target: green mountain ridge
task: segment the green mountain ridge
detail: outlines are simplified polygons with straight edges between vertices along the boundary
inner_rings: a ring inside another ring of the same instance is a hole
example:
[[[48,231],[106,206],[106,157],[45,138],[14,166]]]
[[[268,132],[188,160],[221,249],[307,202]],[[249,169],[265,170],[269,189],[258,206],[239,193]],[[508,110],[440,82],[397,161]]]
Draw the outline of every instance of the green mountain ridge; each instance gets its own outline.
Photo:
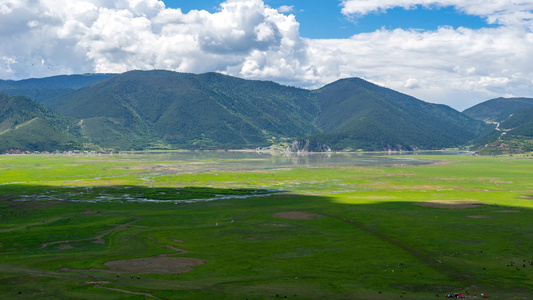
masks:
[[[357,78],[350,78],[337,81],[316,91],[321,108],[321,113],[318,117],[317,124],[326,132],[310,138],[317,143],[322,142],[334,145],[338,148],[346,148],[370,150],[411,150],[417,148],[436,149],[444,147],[455,147],[465,144],[476,136],[484,127],[481,122],[476,122],[447,106],[428,103],[407,95],[382,87],[378,86]]]
[[[10,96],[6,94],[0,93],[0,151],[3,152],[10,149],[17,149],[27,151],[48,151],[78,149],[81,147],[80,139],[77,132],[76,128],[70,128],[73,120],[65,117],[44,107],[33,100],[23,96]]]
[[[117,74],[82,74],[80,75],[63,75],[41,78],[33,78],[16,81],[12,80],[0,80],[0,92],[14,96],[25,96],[34,100],[40,103],[46,100],[60,96],[74,91],[78,89],[98,82],[108,78]]]
[[[455,147],[466,144],[477,136],[486,128],[483,122],[475,120],[445,105],[431,104],[358,78],[342,79],[313,91],[285,86],[273,82],[242,79],[217,73],[191,74],[157,70],[153,71],[132,71],[108,77],[98,82],[42,100],[42,104],[59,113],[78,120],[79,136],[85,144],[91,144],[108,149],[220,149],[262,147],[285,141],[297,140],[302,144],[309,143],[309,151],[329,149],[338,150],[348,149],[383,150],[439,149],[443,147]]]
[[[116,75],[112,73],[98,73],[94,74],[90,73],[88,74],[60,75],[42,78],[32,78],[20,80],[0,80],[0,90],[17,89],[22,89],[26,90],[33,89],[77,89],[103,80]]]
[[[502,98],[498,98],[485,101],[463,111],[463,113],[475,119],[482,120],[490,122],[499,122],[503,121],[507,119],[513,114],[521,110],[529,108],[533,108],[533,98]]]
[[[524,136],[533,137],[533,108],[521,110],[513,114],[509,119],[505,120],[500,124],[500,128],[509,132],[514,135],[520,135]]]
[[[241,79],[216,73],[189,74],[166,71],[131,71],[112,77],[93,85],[82,88],[75,92],[44,101],[43,104],[63,114],[83,120],[93,127],[100,127],[99,134],[88,135],[104,147],[125,148],[142,148],[157,144],[164,144],[179,148],[237,148],[267,146],[274,140],[286,139],[309,138],[317,145],[326,144],[336,150],[348,148],[370,150],[455,147],[473,139],[483,125],[446,106],[427,103],[414,98],[370,83],[361,79],[349,79],[341,80],[314,91],[283,86],[272,82]],[[98,138],[106,131],[112,133],[117,138],[105,141]]]
[[[490,123],[494,124],[494,129],[486,133],[477,139],[476,143],[481,154],[492,154],[519,153],[533,151],[533,99],[529,98],[497,98],[483,102],[464,111],[464,113],[474,118]]]

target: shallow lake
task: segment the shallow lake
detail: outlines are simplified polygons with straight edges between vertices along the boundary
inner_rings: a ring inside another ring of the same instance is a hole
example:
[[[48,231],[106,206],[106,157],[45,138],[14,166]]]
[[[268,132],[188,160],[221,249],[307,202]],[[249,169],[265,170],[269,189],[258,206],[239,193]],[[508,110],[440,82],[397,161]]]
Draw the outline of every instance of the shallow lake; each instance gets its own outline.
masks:
[[[404,155],[423,154],[430,154],[457,155],[461,152],[423,152],[388,155],[381,153],[308,153],[304,154],[282,153],[258,152],[230,151],[225,152],[217,151],[191,151],[189,152],[138,152],[130,154],[125,154],[132,157],[150,161],[164,161],[170,163],[179,165],[180,172],[199,172],[233,170],[277,169],[281,169],[297,167],[323,167],[346,166],[402,166],[425,165],[434,163],[436,161],[406,157]]]

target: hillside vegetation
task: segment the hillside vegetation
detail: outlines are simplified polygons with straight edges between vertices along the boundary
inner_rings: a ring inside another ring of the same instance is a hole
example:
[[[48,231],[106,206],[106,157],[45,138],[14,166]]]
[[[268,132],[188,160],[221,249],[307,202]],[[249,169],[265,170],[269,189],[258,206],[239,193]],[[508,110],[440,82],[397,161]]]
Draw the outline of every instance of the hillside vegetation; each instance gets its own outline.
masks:
[[[386,88],[380,87],[358,78],[353,78],[338,81],[316,91],[317,98],[321,111],[317,119],[317,125],[322,129],[324,133],[311,137],[312,142],[333,145],[338,149],[346,148],[370,150],[411,150],[416,148],[435,149],[446,147],[455,147],[465,144],[472,139],[485,127],[481,122],[477,122],[445,105],[431,104]]]
[[[62,75],[43,78],[33,78],[16,81],[10,80],[0,80],[0,92],[14,96],[22,95],[31,98],[39,103],[58,96],[72,92],[78,89],[98,82],[115,75],[116,74],[83,74],[79,75]]]
[[[464,113],[475,119],[483,120],[487,123],[494,124],[494,129],[487,131],[477,139],[476,143],[480,153],[487,155],[495,155],[507,153],[520,153],[533,151],[533,99],[529,98],[498,98],[486,101],[464,111]]]
[[[0,92],[0,151],[3,152],[9,149],[18,149],[26,151],[53,151],[63,149],[67,150],[81,147],[77,126],[70,126],[74,121],[48,109],[27,97],[19,96],[9,96]]]
[[[378,150],[431,149],[463,145],[477,136],[484,125],[444,105],[431,104],[357,78],[341,80],[314,91],[284,86],[272,82],[247,80],[215,73],[188,74],[165,71],[130,71],[66,94],[43,101],[44,105],[63,114],[82,120],[84,132],[89,138],[102,147],[119,149],[140,148],[170,148],[209,149],[259,147],[272,145],[283,140],[308,140],[313,146],[309,150],[315,150],[325,145],[335,150],[350,149]]]
[[[63,75],[41,78],[33,78],[15,81],[13,80],[0,80],[0,90],[13,89],[77,89],[88,85],[93,84],[115,75],[111,73],[107,74],[99,73],[101,74],[90,74],[68,75]]]
[[[533,108],[533,98],[497,98],[483,102],[463,111],[463,113],[475,119],[481,120],[485,120],[491,122],[499,122],[503,121],[507,119],[513,114],[524,109]]]

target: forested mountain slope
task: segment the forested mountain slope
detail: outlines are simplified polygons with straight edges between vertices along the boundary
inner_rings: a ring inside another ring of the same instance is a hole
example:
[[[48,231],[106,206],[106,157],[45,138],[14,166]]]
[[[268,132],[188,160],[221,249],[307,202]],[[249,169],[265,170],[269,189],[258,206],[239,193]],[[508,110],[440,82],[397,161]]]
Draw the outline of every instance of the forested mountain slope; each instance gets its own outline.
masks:
[[[13,89],[76,89],[104,80],[117,74],[87,74],[67,75],[63,75],[41,78],[34,78],[19,80],[0,80],[0,90]]]
[[[40,103],[48,99],[72,92],[79,88],[87,86],[103,80],[115,75],[116,74],[83,74],[81,75],[61,75],[52,77],[27,79],[15,81],[11,80],[0,80],[0,92],[14,96],[20,95],[28,97]]]
[[[447,106],[428,103],[398,92],[378,86],[358,78],[350,78],[335,82],[315,91],[320,107],[320,111],[316,123],[323,133],[312,137],[315,144],[324,143],[339,149],[346,148],[372,150],[384,150],[391,149],[395,150],[420,148],[433,149],[463,145],[477,136],[484,126],[481,122],[475,121]]]
[[[533,108],[533,98],[497,98],[495,99],[489,100],[476,105],[463,111],[463,113],[473,118],[480,120],[484,120],[490,122],[500,122],[509,118],[513,114],[524,109]]]
[[[270,138],[283,136],[294,137],[304,136],[318,132],[312,124],[314,107],[309,108],[308,91],[286,87],[270,82],[245,80],[213,73],[199,75],[162,71],[133,71],[116,76],[66,95],[43,102],[47,106],[66,115],[81,119],[87,128],[90,137],[103,146],[125,148],[141,148],[162,142],[178,147],[189,148],[240,148],[248,146],[268,146]],[[106,139],[106,135],[113,135],[113,139]]]
[[[246,80],[216,73],[189,74],[166,71],[130,71],[43,101],[44,105],[67,116],[79,119],[84,136],[99,146],[116,149],[167,148],[219,149],[267,146],[280,141],[297,139],[312,142],[314,150],[325,144],[333,149],[395,150],[404,149],[435,149],[443,147],[453,147],[468,143],[483,129],[484,124],[443,105],[431,104],[357,78],[343,79],[314,91],[284,86],[268,81]]]
[[[26,151],[44,151],[67,150],[81,147],[80,139],[76,137],[77,131],[76,126],[72,126],[74,120],[70,119],[50,110],[31,99],[21,96],[10,96],[6,94],[0,93],[0,153],[10,149],[18,149]]]
[[[509,119],[503,121],[500,125],[500,129],[507,131],[508,134],[513,135],[519,135],[524,136],[533,137],[533,108],[528,108],[530,109],[525,109],[517,112],[512,115]]]
[[[481,154],[492,154],[517,153],[533,151],[533,98],[497,98],[483,102],[465,110],[464,114],[468,115],[474,118],[493,124],[493,129],[485,132],[475,140],[476,147]]]

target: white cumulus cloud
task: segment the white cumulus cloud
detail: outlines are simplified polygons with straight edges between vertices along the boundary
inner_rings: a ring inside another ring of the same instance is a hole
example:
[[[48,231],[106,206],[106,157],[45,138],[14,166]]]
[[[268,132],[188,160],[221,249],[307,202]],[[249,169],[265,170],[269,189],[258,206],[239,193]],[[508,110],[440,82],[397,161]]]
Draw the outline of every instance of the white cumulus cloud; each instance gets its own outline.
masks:
[[[378,1],[370,0],[342,0],[342,13],[348,15],[365,15],[373,12],[384,11],[394,8],[399,7],[406,9],[415,9],[419,6],[428,8],[443,7],[453,7],[458,10],[467,14],[479,16],[486,18],[489,23],[507,24],[514,24],[517,22],[531,22],[533,6],[532,0],[470,0],[466,1],[462,0],[382,0]]]
[[[179,9],[167,8],[161,0],[71,0],[67,1],[45,0],[0,0],[0,79],[19,79],[69,73],[100,72],[121,72],[134,69],[161,69],[198,73],[214,71],[251,79],[264,79],[304,87],[319,87],[340,78],[356,76],[411,94],[426,101],[444,103],[462,109],[478,102],[503,95],[533,96],[533,49],[532,2],[524,0],[474,0],[470,1],[448,0],[343,0],[340,8],[346,16],[355,17],[396,7],[412,9],[420,5],[428,7],[451,6],[464,13],[479,16],[498,27],[477,29],[443,27],[433,31],[407,30],[378,30],[374,32],[357,34],[347,39],[308,39],[300,37],[299,24],[294,15],[288,14],[296,8],[289,6],[271,8],[261,0],[225,0],[214,13],[201,10],[192,10],[186,13]]]
[[[278,11],[282,13],[289,13],[294,11],[294,7],[293,5],[289,6],[287,5],[283,5],[278,8]]]
[[[127,0],[113,1],[91,0],[71,0],[64,2],[49,0],[34,1],[26,0],[2,0],[0,11],[4,16],[0,20],[0,33],[5,43],[0,49],[0,57],[13,57],[15,61],[3,59],[0,65],[0,79],[15,74],[19,77],[40,76],[62,72],[121,72],[133,69],[166,69],[185,72],[219,71],[234,75],[255,78],[269,78],[284,82],[310,82],[307,76],[307,44],[299,35],[299,25],[293,15],[286,15],[264,4],[262,0],[229,0],[221,4],[218,12],[212,13],[201,10],[193,10],[185,14],[179,9],[166,8],[162,1],[152,0]],[[49,63],[47,68],[38,68],[36,63],[43,56]],[[281,11],[288,12],[291,7],[281,7]]]

